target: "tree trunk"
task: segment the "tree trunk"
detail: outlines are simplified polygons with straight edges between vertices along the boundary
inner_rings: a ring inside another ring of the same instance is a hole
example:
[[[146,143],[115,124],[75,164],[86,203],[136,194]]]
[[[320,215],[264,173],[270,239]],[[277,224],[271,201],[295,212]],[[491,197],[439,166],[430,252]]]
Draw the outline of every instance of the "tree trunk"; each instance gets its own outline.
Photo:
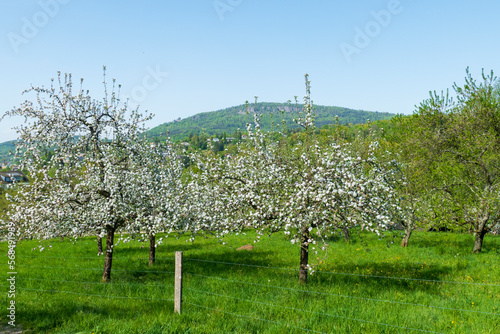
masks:
[[[304,226],[302,229],[301,240],[301,249],[300,260],[299,279],[299,283],[302,284],[306,284],[307,282],[308,270],[307,266],[308,264],[308,249],[309,245],[308,241],[309,237],[309,231],[308,226]]]
[[[106,246],[104,269],[103,273],[102,282],[105,283],[110,281],[111,269],[112,265],[113,247],[115,228],[113,227],[107,227]]]
[[[483,241],[484,237],[487,232],[486,229],[482,229],[478,232],[473,233],[475,237],[475,241],[473,253],[481,253]]]
[[[155,261],[155,236],[152,232],[149,236],[149,244],[150,242],[149,249],[149,265],[151,266]]]
[[[410,237],[412,233],[412,228],[408,226],[406,228],[405,226],[405,231],[403,239],[401,243],[401,247],[407,247],[409,242]]]
[[[344,233],[345,242],[348,243],[349,243],[350,239],[349,229],[347,227],[343,227],[342,229],[343,235]]]
[[[484,237],[487,232],[489,232],[489,228],[487,227],[487,223],[489,219],[489,213],[485,212],[477,222],[474,227],[474,231],[475,241],[473,253],[481,253],[483,241]]]
[[[413,231],[416,219],[415,220],[414,212],[412,209],[404,221],[402,221],[402,225],[404,226],[405,230],[403,239],[401,243],[401,247],[408,247],[409,240]]]
[[[103,253],[102,242],[102,238],[99,236],[97,236],[97,241],[98,251],[98,255],[102,255]]]

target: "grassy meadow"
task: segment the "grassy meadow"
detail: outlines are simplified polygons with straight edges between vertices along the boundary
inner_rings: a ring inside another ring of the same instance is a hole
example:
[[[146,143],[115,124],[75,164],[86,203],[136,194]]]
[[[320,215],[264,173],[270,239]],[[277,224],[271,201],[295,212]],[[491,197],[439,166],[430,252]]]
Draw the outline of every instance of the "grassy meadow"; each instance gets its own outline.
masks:
[[[299,247],[290,243],[287,237],[279,232],[254,244],[255,235],[249,232],[245,235],[231,236],[224,240],[225,246],[214,239],[197,238],[194,243],[187,242],[188,235],[178,239],[169,237],[157,249],[157,260],[153,266],[148,266],[148,244],[135,241],[117,244],[115,250],[110,284],[101,284],[103,257],[98,257],[95,238],[84,238],[77,241],[55,239],[44,244],[45,249],[41,253],[38,241],[22,241],[16,249],[16,323],[21,324],[26,333],[149,333],[364,333],[500,333],[500,237],[486,236],[482,255],[472,255],[473,239],[472,235],[430,232],[416,232],[410,240],[410,248],[399,248],[400,233],[389,233],[380,241],[376,235],[352,233],[350,244],[346,244],[342,237],[331,239],[327,254],[310,252],[310,263],[317,263],[316,272],[310,277],[307,286],[298,284]],[[181,315],[175,314],[173,305],[174,281],[174,251],[183,251],[184,258],[183,311]],[[4,282],[0,308],[5,310],[8,304],[7,286]],[[0,264],[6,278],[8,259],[4,256],[4,263]],[[246,244],[255,245],[253,250],[235,250]],[[0,313],[2,325],[7,324],[6,311]],[[7,243],[1,242],[0,247],[3,254],[7,254]]]

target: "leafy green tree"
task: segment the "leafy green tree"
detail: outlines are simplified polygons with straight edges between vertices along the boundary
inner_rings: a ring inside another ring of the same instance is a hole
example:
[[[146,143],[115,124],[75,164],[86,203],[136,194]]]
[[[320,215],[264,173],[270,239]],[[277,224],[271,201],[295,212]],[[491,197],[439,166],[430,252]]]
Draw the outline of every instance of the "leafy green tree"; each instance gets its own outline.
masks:
[[[481,252],[484,237],[500,220],[500,99],[498,93],[498,82],[492,71],[489,75],[482,74],[482,82],[475,81],[467,68],[464,86],[452,85],[456,95],[456,103],[448,94],[432,92],[430,98],[422,102],[415,113],[415,124],[409,145],[414,150],[418,165],[430,189],[429,199],[433,201],[434,219],[444,219],[462,226],[468,226],[473,231],[475,238],[473,253]]]
[[[419,137],[413,135],[418,132],[417,127],[416,116],[409,116],[397,115],[389,123],[384,124],[384,128],[379,129],[382,137],[380,141],[382,149],[394,153],[390,156],[394,161],[395,168],[397,171],[396,176],[393,180],[393,185],[397,192],[402,213],[398,221],[404,229],[404,234],[401,243],[401,247],[407,247],[412,233],[417,226],[417,222],[422,219],[425,214],[427,206],[424,200],[427,188],[423,171],[419,162],[421,155],[419,151],[414,149],[416,145],[415,140]],[[385,129],[389,127],[389,132]]]

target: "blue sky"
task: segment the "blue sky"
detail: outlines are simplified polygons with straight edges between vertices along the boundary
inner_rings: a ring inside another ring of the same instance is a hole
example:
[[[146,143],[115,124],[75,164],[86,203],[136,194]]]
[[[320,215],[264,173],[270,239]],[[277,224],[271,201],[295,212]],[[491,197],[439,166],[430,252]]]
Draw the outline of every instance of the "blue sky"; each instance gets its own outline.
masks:
[[[375,0],[369,1],[319,0],[307,2],[303,0],[242,0],[138,1],[51,0],[29,1],[0,0],[0,113],[20,104],[26,98],[20,93],[31,85],[48,85],[58,71],[72,73],[74,78],[84,77],[86,86],[97,99],[102,96],[102,66],[107,65],[107,75],[122,84],[122,93],[145,110],[153,112],[156,116],[148,125],[152,126],[199,113],[241,104],[257,95],[260,101],[283,102],[304,95],[304,73],[310,73],[313,103],[388,112],[410,114],[430,91],[450,88],[454,82],[462,83],[467,65],[475,77],[479,77],[481,69],[499,71],[500,1],[474,1]],[[11,127],[21,124],[22,120],[13,118],[0,121],[0,142],[17,138]]]

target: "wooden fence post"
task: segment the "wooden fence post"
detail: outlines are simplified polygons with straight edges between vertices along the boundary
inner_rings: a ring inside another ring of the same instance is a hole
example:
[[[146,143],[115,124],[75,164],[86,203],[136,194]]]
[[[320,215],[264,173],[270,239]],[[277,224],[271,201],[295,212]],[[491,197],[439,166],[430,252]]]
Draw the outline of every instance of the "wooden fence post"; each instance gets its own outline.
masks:
[[[176,252],[175,253],[175,284],[174,307],[174,311],[179,314],[181,314],[182,302],[182,251],[178,251]]]

